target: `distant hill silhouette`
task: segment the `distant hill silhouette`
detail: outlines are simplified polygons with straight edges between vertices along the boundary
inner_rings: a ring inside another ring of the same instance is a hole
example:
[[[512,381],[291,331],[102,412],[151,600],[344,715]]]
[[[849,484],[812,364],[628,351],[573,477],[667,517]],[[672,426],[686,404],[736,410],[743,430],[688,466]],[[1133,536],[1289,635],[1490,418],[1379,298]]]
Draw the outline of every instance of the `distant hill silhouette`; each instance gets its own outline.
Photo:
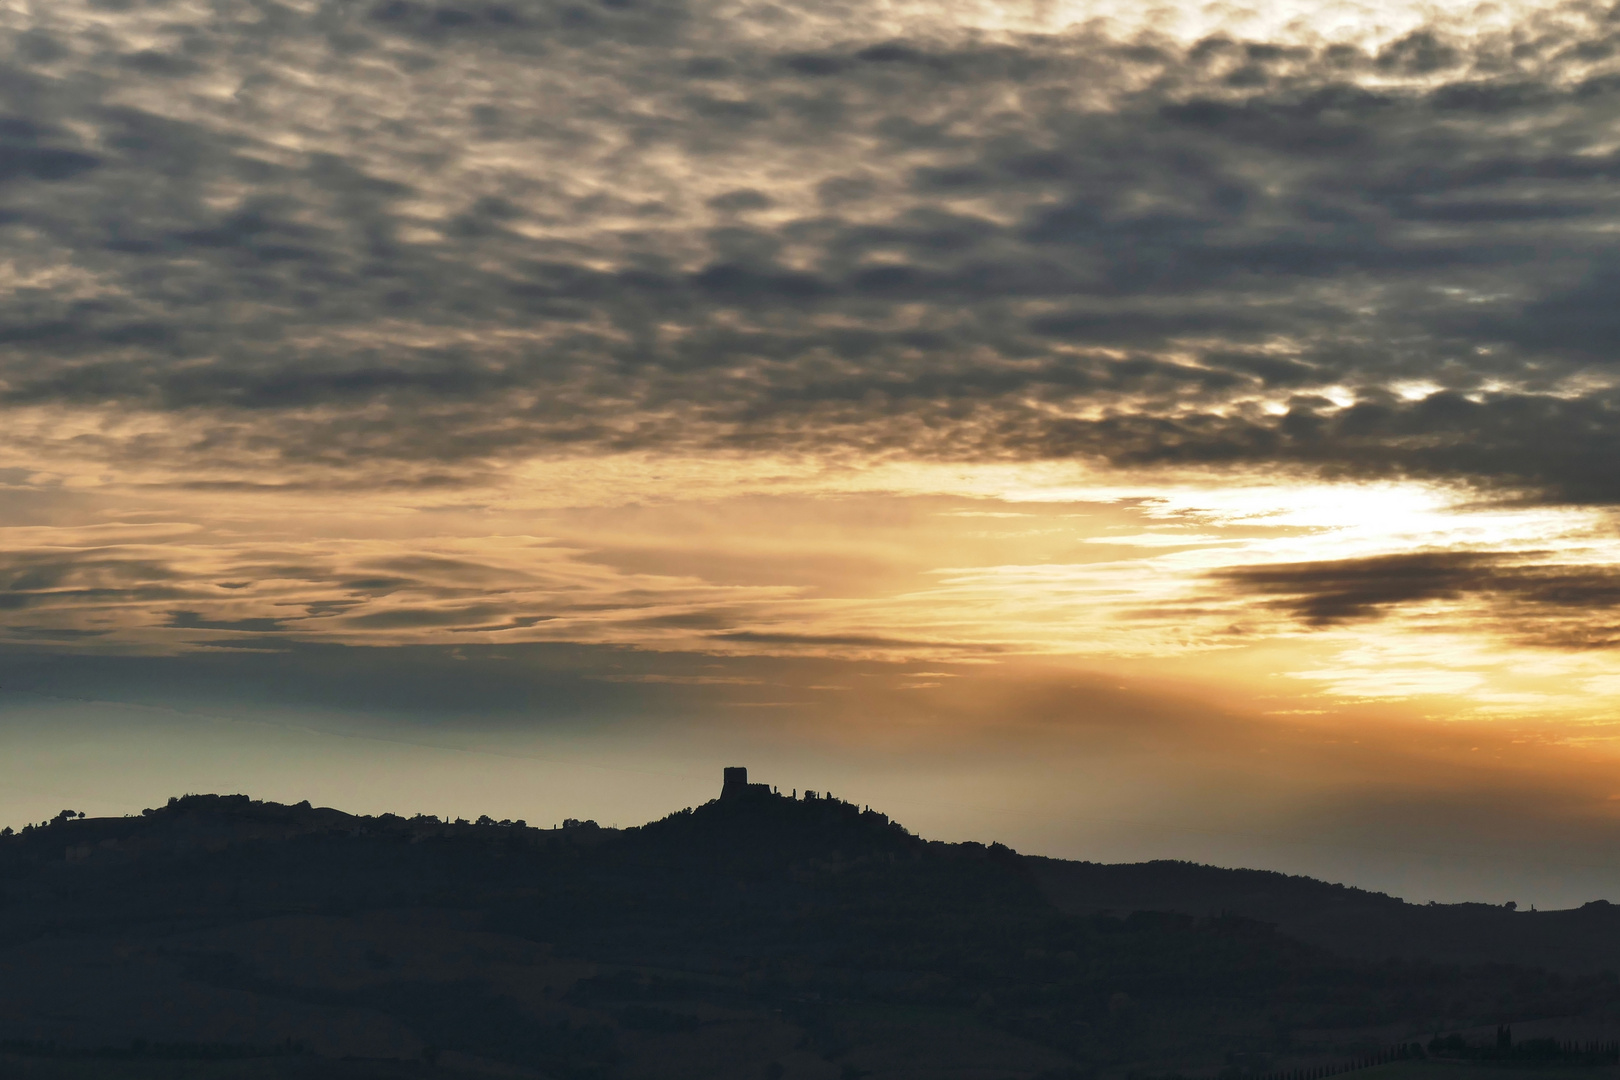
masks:
[[[1414,905],[1380,893],[1267,871],[1222,869],[1177,860],[1113,865],[1032,857],[1027,860],[1044,893],[1059,909],[1078,914],[1156,910],[1203,916],[1227,914],[1268,922],[1290,936],[1346,956],[1375,960],[1396,957],[1466,964],[1513,963],[1571,973],[1620,972],[1620,907],[1599,899],[1574,910],[1522,911],[1480,903]]]
[[[137,817],[84,820],[70,813],[0,840],[0,1076],[277,1080],[284,1077],[820,1078],[1102,1079],[1138,1074],[1241,1077],[1315,1074],[1479,1025],[1563,1022],[1596,1031],[1620,1013],[1620,983],[1610,974],[1557,975],[1534,965],[1507,965],[1486,941],[1476,967],[1415,958],[1389,963],[1369,935],[1431,919],[1439,949],[1466,938],[1475,917],[1609,934],[1608,909],[1515,915],[1474,905],[1429,908],[1303,878],[1168,863],[1113,867],[1023,857],[1003,846],[927,842],[876,812],[831,798],[788,798],[733,774],[721,798],[634,829],[405,819],[215,795],[189,795]]]

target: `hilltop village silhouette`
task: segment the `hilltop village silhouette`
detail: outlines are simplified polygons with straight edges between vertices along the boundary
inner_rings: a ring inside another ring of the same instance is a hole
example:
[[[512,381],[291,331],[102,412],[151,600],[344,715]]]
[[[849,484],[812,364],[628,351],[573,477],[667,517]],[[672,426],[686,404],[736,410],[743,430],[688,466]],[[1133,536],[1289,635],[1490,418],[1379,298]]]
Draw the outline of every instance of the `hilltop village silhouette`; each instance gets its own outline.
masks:
[[[748,768],[740,766],[732,766],[723,768],[723,778],[720,801],[729,802],[772,795],[780,797],[775,786],[762,783],[750,783],[748,779]],[[835,803],[841,802],[829,793],[824,796],[817,791],[806,789],[803,799],[808,802],[827,800]],[[798,799],[797,788],[789,798]]]
[[[1420,1080],[1478,1068],[1505,1080],[1517,1069],[1612,1072],[1620,1049],[1620,910],[1600,901],[1566,912],[1519,912],[1491,904],[1413,905],[1382,894],[1276,873],[1163,862],[1113,866],[1024,856],[1000,844],[930,842],[872,809],[817,791],[783,793],[728,766],[718,798],[633,829],[569,819],[550,829],[510,820],[358,815],[229,795],[184,795],[134,817],[87,818],[71,810],[0,839],[0,1077],[273,1080],[296,1077],[740,1078],[1039,1080],[1305,1080],[1368,1069],[1368,1080]]]

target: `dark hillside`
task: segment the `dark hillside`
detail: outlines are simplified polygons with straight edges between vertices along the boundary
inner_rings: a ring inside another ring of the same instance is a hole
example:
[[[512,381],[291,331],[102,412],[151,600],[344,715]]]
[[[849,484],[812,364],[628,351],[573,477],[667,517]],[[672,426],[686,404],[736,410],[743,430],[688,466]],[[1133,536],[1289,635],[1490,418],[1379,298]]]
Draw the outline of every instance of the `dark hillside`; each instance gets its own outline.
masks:
[[[1620,907],[1598,899],[1576,910],[1530,911],[1477,903],[1413,905],[1383,894],[1274,872],[1225,869],[1177,861],[1111,865],[1033,857],[1026,860],[1044,895],[1058,908],[1076,914],[1146,910],[1175,912],[1204,917],[1226,913],[1273,924],[1284,934],[1344,956],[1370,960],[1401,958],[1460,964],[1504,963],[1546,968],[1572,975],[1620,971]]]
[[[1253,900],[1276,875],[1221,876],[1205,867],[1084,868],[1083,865],[1026,859],[999,845],[949,844],[915,838],[883,815],[832,799],[786,799],[756,785],[633,830],[352,816],[334,810],[193,795],[138,817],[98,820],[65,817],[0,840],[0,1075],[128,1077],[958,1078],[983,1080],[1176,1072],[1231,1079],[1278,1070],[1321,1070],[1437,1031],[1558,1017],[1597,1022],[1620,1006],[1620,986],[1610,977],[1565,978],[1532,967],[1363,962],[1232,912],[1303,918],[1334,899],[1375,908],[1400,902],[1301,879],[1281,879],[1282,900]],[[1071,882],[1113,898],[1114,914],[1066,912],[1049,900],[1055,870],[1082,865]],[[1148,907],[1179,889],[1228,882],[1227,900],[1193,912]]]
[[[1279,924],[1329,911],[1354,909],[1389,910],[1404,906],[1400,898],[1309,878],[1266,871],[1218,868],[1184,861],[1164,860],[1133,864],[1101,864],[1031,856],[1026,859],[1050,898],[1068,911],[1096,911],[1173,910],[1201,916],[1231,913]]]

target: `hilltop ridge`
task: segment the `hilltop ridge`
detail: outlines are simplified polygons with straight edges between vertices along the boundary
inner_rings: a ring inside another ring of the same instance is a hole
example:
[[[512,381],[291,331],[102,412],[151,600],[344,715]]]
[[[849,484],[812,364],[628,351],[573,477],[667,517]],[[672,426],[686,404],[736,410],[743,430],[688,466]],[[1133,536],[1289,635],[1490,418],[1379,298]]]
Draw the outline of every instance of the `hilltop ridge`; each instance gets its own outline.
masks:
[[[359,815],[307,803],[281,804],[240,795],[190,794],[123,818],[83,818],[70,811],[0,838],[0,867],[115,867],[150,860],[341,839],[370,839],[381,851],[396,843],[514,852],[563,845],[570,849],[612,843],[643,862],[674,858],[713,873],[784,871],[808,859],[828,866],[896,858],[997,856],[1058,910],[1081,916],[1155,911],[1203,918],[1235,916],[1275,926],[1286,935],[1339,954],[1362,959],[1404,958],[1467,963],[1508,962],[1571,972],[1620,971],[1620,907],[1599,898],[1577,909],[1535,912],[1477,903],[1415,905],[1379,892],[1266,870],[1230,869],[1177,860],[1108,864],[1018,854],[999,844],[943,843],[918,837],[879,811],[813,791],[784,795],[763,784],[748,784],[746,769],[730,769],[720,797],[642,825],[619,829],[572,818],[552,828],[533,828],[523,820],[441,819],[428,815]]]
[[[0,840],[0,1074],[34,1077],[156,1077],[141,1062],[207,1059],[188,1078],[520,1076],[569,1080],[698,1078],[1048,1080],[1153,1072],[1253,1080],[1277,1070],[1313,1070],[1479,1025],[1563,1022],[1613,1041],[1620,980],[1586,966],[1561,975],[1489,954],[1473,968],[1411,956],[1395,963],[1343,947],[1351,916],[1467,922],[1483,905],[1430,907],[1309,879],[1175,863],[1108,866],[1025,857],[1002,845],[927,841],[872,808],[820,795],[783,795],[740,777],[712,800],[631,829],[574,820],[543,830],[521,822],[368,815],[226,795],[185,795],[135,817],[91,819],[68,813]],[[1528,928],[1613,933],[1615,909],[1594,905],[1569,913],[1483,912]]]
[[[368,838],[384,849],[395,843],[504,851],[617,844],[643,861],[676,858],[714,873],[782,871],[807,858],[828,865],[894,858],[997,856],[1058,910],[1077,915],[1165,912],[1204,918],[1234,916],[1276,926],[1283,934],[1342,955],[1374,960],[1392,957],[1466,963],[1509,962],[1572,972],[1620,971],[1620,907],[1599,898],[1577,909],[1535,912],[1477,903],[1415,905],[1382,893],[1275,871],[1225,868],[1178,860],[1107,864],[1018,854],[1000,844],[944,843],[919,838],[881,812],[814,791],[786,795],[747,780],[747,769],[730,768],[720,797],[640,826],[618,829],[571,818],[552,828],[531,827],[524,821],[351,814],[338,809],[251,799],[247,795],[187,794],[131,817],[86,819],[71,811],[0,837],[0,865],[15,871],[25,866],[112,867],[150,860],[331,840]]]

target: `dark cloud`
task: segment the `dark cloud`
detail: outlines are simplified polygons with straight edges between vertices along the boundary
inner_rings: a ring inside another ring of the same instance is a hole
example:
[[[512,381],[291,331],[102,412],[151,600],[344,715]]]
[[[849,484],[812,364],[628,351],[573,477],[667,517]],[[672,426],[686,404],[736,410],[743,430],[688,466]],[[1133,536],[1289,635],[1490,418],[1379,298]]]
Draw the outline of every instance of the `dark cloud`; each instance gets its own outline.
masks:
[[[1429,552],[1347,560],[1256,566],[1224,571],[1218,577],[1246,591],[1281,598],[1274,603],[1309,624],[1319,626],[1375,617],[1391,607],[1420,601],[1458,598],[1464,594],[1496,589],[1501,583],[1496,572],[1503,559],[1500,555],[1463,552]]]
[[[196,594],[194,585],[165,560],[141,557],[123,551],[90,549],[72,553],[57,551],[12,551],[0,556],[0,611],[27,613],[31,616],[107,607],[181,601]],[[23,627],[37,632],[45,627]]]
[[[113,17],[97,35],[75,34],[71,3],[1,42],[15,68],[0,83],[0,228],[33,278],[0,313],[0,404],[169,410],[197,425],[219,470],[307,467],[372,475],[406,459],[448,467],[550,449],[852,448],[940,457],[1084,458],[1124,465],[1285,466],[1343,474],[1458,478],[1570,500],[1614,501],[1620,410],[1612,384],[1619,156],[1609,145],[1619,29],[1596,7],[1470,39],[1427,27],[1374,51],[1215,37],[1190,45],[1117,41],[1085,31],[1000,40],[952,31],[862,40],[857,21],[837,45],[734,31],[706,6],[688,3],[332,3],[303,12],[241,4],[189,25],[178,15],[154,35]]]
[[[1429,551],[1355,559],[1251,566],[1221,571],[1214,577],[1243,594],[1269,598],[1266,602],[1311,626],[1320,627],[1376,618],[1401,606],[1431,601],[1484,601],[1506,635],[1528,643],[1570,648],[1611,647],[1620,642],[1620,577],[1613,568],[1538,562],[1534,552]]]
[[[265,618],[254,618],[230,620],[209,620],[194,611],[178,610],[172,612],[169,626],[181,629],[200,629],[259,634],[280,632],[284,629],[280,620]]]

